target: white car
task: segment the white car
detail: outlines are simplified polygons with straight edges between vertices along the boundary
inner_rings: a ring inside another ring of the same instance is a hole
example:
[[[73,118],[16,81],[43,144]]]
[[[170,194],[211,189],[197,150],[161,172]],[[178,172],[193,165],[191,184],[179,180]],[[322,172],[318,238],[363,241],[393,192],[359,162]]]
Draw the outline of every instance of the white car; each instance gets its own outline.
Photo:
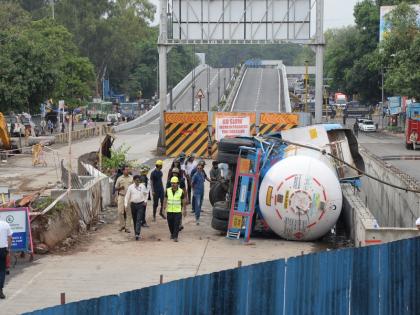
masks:
[[[365,119],[360,123],[359,124],[359,129],[364,132],[375,132],[376,130],[376,126],[374,122],[371,120]]]

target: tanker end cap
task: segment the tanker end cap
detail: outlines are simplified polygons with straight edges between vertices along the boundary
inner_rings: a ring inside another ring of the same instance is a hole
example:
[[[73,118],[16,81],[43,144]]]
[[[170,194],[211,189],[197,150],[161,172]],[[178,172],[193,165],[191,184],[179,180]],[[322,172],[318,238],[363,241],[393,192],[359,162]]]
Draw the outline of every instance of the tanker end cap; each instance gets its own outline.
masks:
[[[269,169],[262,181],[259,192],[259,203],[261,212],[265,220],[271,229],[282,238],[290,240],[308,241],[315,240],[327,234],[339,218],[342,206],[342,193],[339,181],[335,172],[324,162],[313,157],[305,156],[291,156],[276,163]]]

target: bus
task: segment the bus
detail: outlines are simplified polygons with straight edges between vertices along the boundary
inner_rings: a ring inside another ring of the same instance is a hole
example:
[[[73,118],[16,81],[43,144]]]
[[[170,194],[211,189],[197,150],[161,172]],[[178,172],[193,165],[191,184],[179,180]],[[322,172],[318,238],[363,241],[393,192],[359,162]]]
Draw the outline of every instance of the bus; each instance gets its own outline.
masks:
[[[88,117],[92,118],[93,121],[105,121],[108,114],[113,113],[114,113],[113,107],[113,103],[111,102],[106,102],[100,101],[102,102],[92,102],[88,103],[86,112]]]

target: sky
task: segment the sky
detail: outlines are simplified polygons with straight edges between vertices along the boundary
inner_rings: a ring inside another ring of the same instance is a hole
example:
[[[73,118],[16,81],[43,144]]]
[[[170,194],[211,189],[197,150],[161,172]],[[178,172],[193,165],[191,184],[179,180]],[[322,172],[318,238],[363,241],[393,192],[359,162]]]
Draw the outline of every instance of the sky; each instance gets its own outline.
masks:
[[[334,28],[351,25],[355,24],[354,23],[353,10],[354,5],[360,0],[324,0],[324,6],[325,22],[324,27],[325,29]],[[158,23],[159,0],[148,0],[156,6],[157,10],[154,25]]]

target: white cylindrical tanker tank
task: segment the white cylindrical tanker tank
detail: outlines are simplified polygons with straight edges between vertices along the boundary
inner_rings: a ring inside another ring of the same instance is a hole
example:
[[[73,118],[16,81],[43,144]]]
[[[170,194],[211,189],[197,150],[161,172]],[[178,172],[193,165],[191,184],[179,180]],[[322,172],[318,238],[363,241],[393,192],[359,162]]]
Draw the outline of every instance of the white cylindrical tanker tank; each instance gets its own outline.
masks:
[[[305,155],[293,155],[285,158],[272,165],[262,180],[259,191],[259,207],[264,220],[273,231],[283,238],[290,240],[304,240],[308,241],[318,239],[327,233],[335,224],[339,217],[342,206],[342,193],[340,183],[332,165],[321,158]]]

